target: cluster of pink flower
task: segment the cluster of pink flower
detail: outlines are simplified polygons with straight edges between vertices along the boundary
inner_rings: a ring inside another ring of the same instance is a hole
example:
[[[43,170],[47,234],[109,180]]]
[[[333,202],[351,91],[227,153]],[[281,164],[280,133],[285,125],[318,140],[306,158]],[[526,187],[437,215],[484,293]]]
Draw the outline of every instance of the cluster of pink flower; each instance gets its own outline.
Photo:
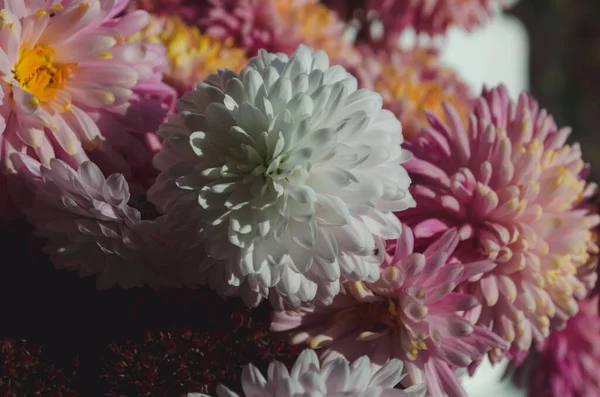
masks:
[[[125,0],[0,0],[0,217],[5,223],[24,217],[46,241],[44,251],[56,266],[96,277],[98,288],[149,286],[156,289],[207,286],[223,297],[239,296],[249,308],[266,301],[274,307],[272,331],[288,333],[290,344],[307,346],[290,372],[278,361],[270,365],[267,379],[252,365],[240,375],[246,396],[338,395],[465,396],[458,375],[465,368],[471,375],[486,355],[494,363],[505,357],[521,360],[530,350],[543,357],[543,372],[534,373],[532,391],[555,397],[597,395],[600,387],[594,373],[600,367],[598,306],[585,300],[596,284],[596,233],[600,217],[589,200],[596,192],[577,144],[566,144],[571,130],[557,127],[550,115],[526,92],[513,101],[504,86],[486,89],[475,98],[452,70],[440,64],[437,48],[398,49],[398,36],[408,28],[430,35],[444,34],[450,25],[470,29],[484,22],[501,0],[370,0],[366,1],[268,0],[139,0],[130,4]],[[237,396],[222,385],[218,396]]]

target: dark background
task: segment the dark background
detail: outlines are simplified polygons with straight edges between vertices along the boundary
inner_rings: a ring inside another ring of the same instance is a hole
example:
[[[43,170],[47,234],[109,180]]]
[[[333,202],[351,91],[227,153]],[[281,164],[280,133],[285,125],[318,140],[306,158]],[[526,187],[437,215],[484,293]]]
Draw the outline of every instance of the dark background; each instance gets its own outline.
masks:
[[[570,126],[574,129],[570,140],[581,142],[585,160],[592,164],[592,179],[596,182],[600,181],[600,26],[600,1],[594,0],[522,0],[508,12],[520,19],[528,31],[530,42],[530,91],[538,100],[554,117],[559,127]]]

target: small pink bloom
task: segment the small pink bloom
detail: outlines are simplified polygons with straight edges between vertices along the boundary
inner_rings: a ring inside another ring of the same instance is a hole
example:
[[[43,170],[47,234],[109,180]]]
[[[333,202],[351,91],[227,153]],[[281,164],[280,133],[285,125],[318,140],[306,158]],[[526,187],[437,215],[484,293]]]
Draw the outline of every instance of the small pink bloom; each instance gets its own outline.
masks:
[[[584,298],[596,280],[594,255],[599,251],[592,230],[600,221],[596,212],[582,203],[595,192],[596,186],[585,182],[586,169],[578,144],[565,145],[571,129],[558,129],[551,116],[529,95],[522,93],[516,103],[511,101],[504,85],[490,90],[484,88],[466,129],[452,105],[444,105],[446,122],[430,112],[427,116],[431,127],[406,146],[415,154],[407,167],[413,182],[410,189],[417,202],[417,207],[398,215],[402,221],[412,226],[419,244],[424,244],[449,229],[459,228],[462,241],[455,255],[464,260],[491,260],[497,265],[481,277],[462,282],[461,291],[475,295],[484,305],[470,313],[478,323],[491,329],[511,344],[513,349],[527,351],[533,341],[540,342],[549,334],[550,329],[561,326],[578,311],[577,301]],[[496,351],[492,359],[496,359],[502,352]]]
[[[272,327],[274,331],[293,331],[290,338],[292,344],[306,343],[311,348],[322,349],[325,362],[341,355],[351,361],[365,354],[369,356],[374,365],[381,366],[392,358],[404,360],[407,376],[402,383],[407,386],[425,382],[429,396],[442,397],[446,393],[452,397],[466,395],[455,375],[456,368],[464,368],[481,359],[486,352],[493,348],[505,348],[505,341],[483,327],[475,326],[463,316],[464,312],[480,304],[474,296],[452,291],[462,282],[492,269],[495,265],[490,261],[463,263],[449,258],[459,243],[459,233],[451,229],[421,252],[415,251],[413,234],[409,227],[403,226],[402,235],[395,243],[389,245],[382,266],[380,279],[374,283],[348,282],[344,285],[345,292],[336,297],[330,306],[303,307],[299,312],[275,312]]]
[[[600,395],[600,379],[598,372],[600,365],[600,317],[598,311],[598,298],[581,302],[579,313],[569,321],[563,330],[552,332],[548,338],[539,346],[536,353],[532,353],[535,363],[531,369],[529,385],[529,396],[534,397],[542,396],[555,397],[595,397]]]

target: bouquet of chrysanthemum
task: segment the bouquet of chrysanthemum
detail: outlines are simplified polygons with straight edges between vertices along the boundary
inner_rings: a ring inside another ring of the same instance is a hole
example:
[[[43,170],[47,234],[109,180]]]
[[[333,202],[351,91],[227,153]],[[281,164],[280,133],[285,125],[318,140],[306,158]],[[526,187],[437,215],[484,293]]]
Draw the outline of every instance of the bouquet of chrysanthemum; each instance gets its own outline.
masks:
[[[585,397],[598,395],[600,323],[596,301],[586,300],[596,281],[596,229],[600,218],[590,198],[597,192],[577,144],[566,144],[571,130],[559,127],[527,92],[511,99],[505,87],[484,88],[478,97],[440,60],[436,44],[399,48],[398,39],[408,27],[428,36],[444,34],[451,25],[469,30],[485,22],[503,1],[393,0],[374,1],[255,0],[0,0],[0,122],[0,218],[8,252],[30,251],[26,263],[3,263],[5,268],[25,266],[30,275],[48,259],[55,268],[74,270],[95,280],[96,289],[143,291],[131,296],[124,292],[80,311],[53,311],[71,330],[79,316],[97,324],[68,333],[84,343],[66,349],[68,337],[48,337],[20,328],[0,345],[4,358],[0,386],[5,395],[172,396],[199,393],[223,396],[466,396],[460,381],[487,356],[494,363],[507,357],[532,374],[529,383],[534,396]],[[56,303],[43,304],[57,289],[42,290],[27,284],[10,290],[38,290],[39,307],[52,307],[92,296],[78,286]],[[57,339],[64,354],[42,353]],[[533,374],[526,363],[542,362]],[[1,276],[11,285],[19,280]]]

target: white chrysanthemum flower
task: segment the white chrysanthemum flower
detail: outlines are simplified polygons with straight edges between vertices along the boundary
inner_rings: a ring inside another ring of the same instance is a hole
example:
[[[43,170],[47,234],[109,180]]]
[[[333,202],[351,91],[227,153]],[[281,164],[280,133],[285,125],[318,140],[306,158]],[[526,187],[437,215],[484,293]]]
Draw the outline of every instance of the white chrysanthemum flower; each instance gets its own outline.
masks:
[[[204,259],[196,258],[200,283],[206,282],[223,295],[241,294],[247,305],[254,306],[273,289],[275,300],[297,306],[302,301],[328,301],[339,292],[339,277],[358,281],[377,280],[383,256],[385,239],[396,239],[402,230],[394,213],[415,205],[408,191],[410,180],[401,164],[410,159],[410,153],[400,148],[403,141],[400,123],[391,112],[383,109],[380,95],[368,90],[357,90],[357,81],[341,66],[330,67],[327,53],[300,46],[292,56],[262,52],[247,65],[239,75],[224,69],[209,77],[178,102],[179,112],[158,130],[165,147],[155,158],[155,164],[162,172],[150,192],[150,198],[178,226],[191,224],[203,243]]]
[[[363,356],[350,364],[347,360],[339,357],[321,366],[316,353],[312,350],[307,349],[301,353],[290,371],[280,362],[276,361],[270,364],[266,379],[254,365],[249,364],[243,368],[241,380],[244,397],[270,397],[275,395],[279,397],[322,396],[367,397],[419,397],[424,396],[425,392],[423,385],[413,386],[408,389],[402,390],[393,388],[401,381],[403,364],[401,360],[393,359],[375,372],[368,356]],[[221,384],[217,389],[217,397],[239,397],[239,395]],[[188,393],[187,397],[206,397],[205,395],[196,393]]]

